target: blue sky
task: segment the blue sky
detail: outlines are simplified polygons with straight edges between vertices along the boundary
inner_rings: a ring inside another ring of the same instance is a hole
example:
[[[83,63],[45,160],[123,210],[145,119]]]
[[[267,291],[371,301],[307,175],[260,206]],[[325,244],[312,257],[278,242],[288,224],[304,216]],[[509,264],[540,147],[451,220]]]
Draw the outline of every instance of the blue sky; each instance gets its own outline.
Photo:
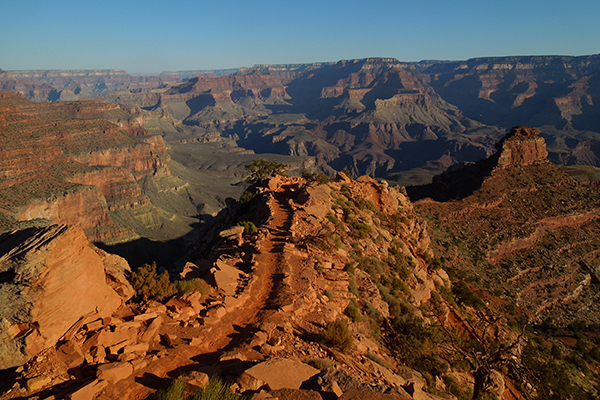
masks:
[[[257,64],[302,63],[371,57],[394,57],[402,61],[417,61],[425,59],[460,60],[476,57],[518,55],[584,55],[600,53],[600,0],[511,0],[503,1],[481,0],[426,0],[366,1],[342,0],[250,1],[124,0],[118,1],[2,0],[0,19],[0,70],[33,69],[124,69],[131,73],[154,73],[164,71],[231,68]]]

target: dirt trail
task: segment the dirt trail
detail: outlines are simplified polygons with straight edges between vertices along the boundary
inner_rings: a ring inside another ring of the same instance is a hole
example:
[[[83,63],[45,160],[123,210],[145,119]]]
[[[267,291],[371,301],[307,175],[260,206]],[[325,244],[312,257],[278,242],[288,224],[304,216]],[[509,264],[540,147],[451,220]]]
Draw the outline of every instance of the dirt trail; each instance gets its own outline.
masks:
[[[270,202],[272,211],[272,215],[266,226],[269,234],[257,243],[258,253],[255,257],[256,267],[253,273],[256,279],[250,290],[250,300],[242,307],[228,313],[213,325],[201,327],[195,336],[204,342],[200,347],[192,347],[183,343],[168,351],[167,355],[153,362],[147,367],[136,372],[133,376],[113,387],[106,390],[102,393],[110,398],[133,399],[144,399],[154,389],[164,387],[184,370],[191,369],[200,364],[208,365],[216,363],[222,354],[234,349],[251,338],[266,318],[277,310],[281,304],[281,287],[284,275],[282,271],[284,262],[283,251],[284,245],[290,236],[293,212],[288,202],[290,188],[283,187],[284,191],[275,193]],[[170,329],[174,335],[178,335],[177,326]]]

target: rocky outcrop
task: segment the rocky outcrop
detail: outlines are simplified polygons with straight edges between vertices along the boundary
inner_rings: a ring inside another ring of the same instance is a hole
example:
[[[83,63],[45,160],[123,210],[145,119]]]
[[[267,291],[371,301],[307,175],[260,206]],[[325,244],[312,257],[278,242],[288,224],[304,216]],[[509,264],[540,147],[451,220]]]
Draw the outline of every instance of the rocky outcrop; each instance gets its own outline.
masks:
[[[548,153],[546,149],[545,140],[539,136],[539,129],[517,126],[512,128],[508,134],[496,145],[499,153],[497,164],[498,168],[504,168],[513,165],[518,165],[523,166],[530,165],[547,160]]]
[[[77,323],[81,324],[110,316],[132,293],[130,286],[122,278],[123,272],[129,268],[124,261],[115,262],[113,255],[108,268],[112,277],[113,287],[107,283],[107,271],[104,263],[107,258],[96,252],[81,229],[62,225],[55,225],[47,228],[33,228],[0,236],[0,321],[2,325],[0,329],[0,369],[21,365],[41,351],[55,345]]]
[[[472,194],[482,186],[486,180],[505,169],[524,167],[541,164],[548,164],[546,145],[544,138],[540,136],[538,129],[527,127],[515,126],[496,145],[497,153],[472,164],[460,164],[449,168],[443,173],[432,178],[432,184],[408,187],[407,191],[412,201],[416,201],[428,197],[437,201],[447,201],[453,199],[463,198]]]

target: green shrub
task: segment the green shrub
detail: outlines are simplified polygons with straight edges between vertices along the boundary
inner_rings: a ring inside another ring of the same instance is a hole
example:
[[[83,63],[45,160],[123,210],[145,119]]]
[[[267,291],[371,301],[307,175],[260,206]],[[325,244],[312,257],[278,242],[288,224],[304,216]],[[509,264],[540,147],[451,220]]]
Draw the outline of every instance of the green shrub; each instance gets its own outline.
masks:
[[[302,178],[303,178],[310,182],[316,182],[319,184],[323,184],[331,182],[335,179],[333,178],[325,175],[321,173],[316,173],[310,172],[306,170],[303,170],[301,174]]]
[[[240,195],[239,202],[242,204],[247,204],[251,202],[252,200],[256,198],[257,193],[247,190]]]
[[[190,399],[193,400],[237,400],[242,398],[236,394],[220,379],[215,378],[211,378],[208,385],[205,389],[202,389],[193,395]]]
[[[357,306],[351,303],[347,306],[347,307],[345,311],[346,315],[351,318],[353,322],[360,322],[362,319],[360,312],[357,307]]]
[[[464,281],[459,281],[452,285],[452,292],[455,298],[460,302],[468,306],[473,307],[477,309],[484,309],[485,305],[479,296],[473,293],[468,286]]]
[[[360,239],[368,237],[371,231],[371,227],[368,225],[364,223],[356,221],[355,222],[354,220],[350,222],[350,236],[356,239]]]
[[[261,183],[270,176],[281,175],[285,176],[285,172],[288,167],[286,164],[269,161],[262,159],[258,159],[247,165],[244,166],[250,172],[250,176],[245,180],[248,182],[257,184]]]
[[[348,328],[348,326],[346,322],[340,319],[329,323],[328,323],[324,331],[320,334],[322,343],[330,347],[334,347],[342,351],[348,349],[352,344],[353,340]]]
[[[334,295],[332,290],[331,289],[327,289],[325,292],[325,295],[330,301],[334,299]]]
[[[159,391],[149,397],[150,400],[236,400],[241,399],[241,396],[237,395],[220,379],[216,378],[210,378],[208,386],[204,389],[199,389],[190,393],[190,392],[186,390],[187,386],[185,380],[181,377],[180,377],[170,385],[168,389]]]
[[[172,382],[168,389],[159,391],[155,393],[148,398],[151,400],[185,400],[186,389],[187,385],[184,379],[181,377],[176,380]]]
[[[241,226],[245,227],[244,228],[244,234],[251,235],[255,233],[256,233],[257,229],[256,225],[253,222],[249,221],[241,221],[236,225]]]
[[[359,297],[359,293],[356,281],[354,274],[352,274],[348,273],[350,278],[348,290],[356,297],[358,298]]]
[[[178,291],[170,281],[168,273],[165,271],[160,275],[157,274],[156,267],[157,269],[156,263],[144,264],[131,274],[131,283],[137,294],[145,299],[151,299],[161,301],[175,294]]]
[[[190,292],[194,292],[196,291],[202,294],[207,294],[210,290],[210,286],[203,279],[197,278],[186,280],[176,280],[173,284],[176,289],[178,294],[182,294]]]

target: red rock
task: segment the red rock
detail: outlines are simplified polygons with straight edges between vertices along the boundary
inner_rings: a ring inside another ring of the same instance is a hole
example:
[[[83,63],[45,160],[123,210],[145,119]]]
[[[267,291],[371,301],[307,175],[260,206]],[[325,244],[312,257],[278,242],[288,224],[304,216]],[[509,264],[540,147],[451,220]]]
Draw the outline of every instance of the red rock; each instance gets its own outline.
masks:
[[[539,135],[539,131],[535,128],[519,127],[513,127],[508,135],[505,136],[496,146],[499,151],[498,167],[503,168],[512,165],[522,165],[520,166],[530,165],[541,161],[545,161],[548,155],[546,147],[545,140]]]
[[[303,382],[309,379],[320,372],[319,370],[301,362],[288,359],[274,359],[261,363],[245,371],[242,375],[247,382],[250,390],[258,390],[262,386],[261,382],[267,385],[272,390],[287,388],[288,389],[299,389]],[[255,389],[250,388],[255,386]]]
[[[48,227],[23,230],[3,236],[0,243],[0,271],[9,273],[15,280],[3,283],[3,289],[0,295],[0,320],[9,325],[21,325],[25,320],[28,327],[19,328],[19,337],[8,337],[0,342],[0,369],[20,365],[39,352],[54,345],[80,318],[95,314],[100,318],[111,315],[122,303],[121,298],[107,285],[103,263],[80,228],[56,225]],[[16,350],[17,346],[22,346],[22,350]]]
[[[69,400],[93,400],[94,396],[110,384],[106,381],[102,381],[97,379],[92,382],[86,385],[66,397]]]
[[[84,356],[82,351],[79,345],[71,340],[66,343],[60,346],[57,353],[59,359],[64,362],[67,366],[69,368],[79,365],[84,361]]]
[[[152,321],[146,330],[139,339],[143,342],[150,342],[156,339],[157,337],[158,332],[163,322],[161,315],[153,320]]]
[[[97,378],[107,382],[113,384],[129,377],[133,372],[133,367],[131,363],[127,362],[116,363],[106,364],[100,365],[97,370]]]

